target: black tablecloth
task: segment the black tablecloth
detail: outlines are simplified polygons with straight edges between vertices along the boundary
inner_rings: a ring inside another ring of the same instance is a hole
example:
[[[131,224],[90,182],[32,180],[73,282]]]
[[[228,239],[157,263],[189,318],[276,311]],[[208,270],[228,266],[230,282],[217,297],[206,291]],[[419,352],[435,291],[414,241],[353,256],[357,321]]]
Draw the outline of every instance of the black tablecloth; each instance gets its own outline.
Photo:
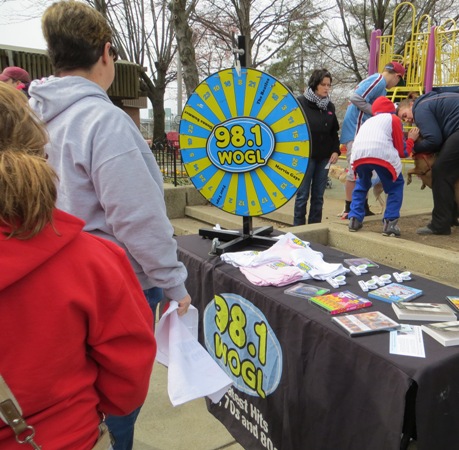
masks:
[[[238,269],[209,254],[211,241],[195,236],[178,237],[179,259],[185,263],[189,273],[187,287],[202,320],[207,315],[207,328],[212,327],[208,311],[217,311],[211,318],[215,323],[211,335],[200,322],[199,340],[208,347],[217,347],[217,360],[234,374],[239,383],[227,393],[219,404],[208,403],[209,410],[222,422],[245,449],[312,450],[380,450],[399,449],[402,433],[408,436],[417,434],[418,450],[457,449],[459,445],[459,347],[444,347],[429,336],[424,335],[426,358],[391,355],[389,351],[389,332],[351,338],[331,321],[331,316],[305,300],[284,294],[285,287],[260,287],[252,285]],[[267,327],[269,340],[267,349],[270,359],[280,364],[280,372],[264,373],[269,364],[258,361],[258,370],[244,374],[245,384],[240,375],[241,369],[253,366],[247,360],[258,358],[255,348],[267,342],[238,342],[240,332],[243,340],[248,326],[253,327]],[[444,302],[445,295],[458,295],[453,288],[416,276],[405,284],[422,289],[425,294],[417,300]],[[395,271],[387,266],[381,266],[360,277],[350,273],[343,288],[365,296],[358,284],[358,280]],[[230,319],[223,317],[215,302],[231,299],[231,294],[242,297],[247,314],[235,307]],[[324,253],[324,260],[330,263],[341,263],[352,255],[311,242],[311,248]],[[222,320],[235,321],[232,337],[237,344],[226,348],[217,335]],[[373,306],[364,311],[379,310],[397,321],[390,304],[373,299]],[[251,314],[251,306],[261,318],[259,322],[244,325],[243,320]],[[331,288],[326,282],[312,280],[307,283]],[[268,385],[276,387],[271,393],[262,391]],[[279,357],[273,349],[275,341],[280,347]],[[279,379],[277,384],[272,381],[277,375]]]

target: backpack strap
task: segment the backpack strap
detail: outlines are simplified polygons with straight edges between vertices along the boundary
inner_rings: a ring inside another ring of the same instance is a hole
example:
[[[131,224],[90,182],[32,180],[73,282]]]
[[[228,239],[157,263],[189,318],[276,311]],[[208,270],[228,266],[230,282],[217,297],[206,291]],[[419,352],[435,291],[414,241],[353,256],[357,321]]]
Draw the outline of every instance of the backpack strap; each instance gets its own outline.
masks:
[[[35,431],[33,427],[28,425],[22,415],[22,411],[16,399],[1,375],[0,376],[0,417],[5,423],[11,427],[15,435],[16,441],[20,444],[30,444],[34,450],[39,450],[42,448],[36,444],[33,439],[35,435]],[[27,431],[28,435],[25,434]]]

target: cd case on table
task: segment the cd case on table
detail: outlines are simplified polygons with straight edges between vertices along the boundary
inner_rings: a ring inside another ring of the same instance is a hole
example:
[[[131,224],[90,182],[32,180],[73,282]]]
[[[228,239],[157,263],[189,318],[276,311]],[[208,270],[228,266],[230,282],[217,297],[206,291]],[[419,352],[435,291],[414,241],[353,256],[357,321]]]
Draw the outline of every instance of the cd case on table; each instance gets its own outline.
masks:
[[[365,264],[368,268],[377,268],[380,266],[379,265],[369,259],[365,258],[347,258],[349,259],[344,259],[344,262],[349,266],[357,266]]]
[[[309,299],[314,296],[322,295],[331,291],[324,287],[320,287],[312,285],[305,283],[298,283],[284,290],[286,294],[302,298]]]
[[[459,296],[446,296],[446,299],[451,306],[453,307],[456,312],[459,312]]]
[[[372,306],[372,301],[346,290],[342,291],[334,292],[318,296],[313,296],[308,300],[318,306],[322,309],[333,315],[351,311]]]
[[[419,289],[409,286],[397,283],[392,283],[378,288],[368,293],[368,297],[374,299],[380,300],[389,303],[391,303],[403,301],[407,302],[412,300],[422,295],[423,291]]]
[[[332,318],[334,322],[348,332],[349,336],[355,336],[399,329],[402,326],[384,314],[378,311],[373,311],[371,312],[367,312],[355,314],[349,314],[341,316],[337,316]]]

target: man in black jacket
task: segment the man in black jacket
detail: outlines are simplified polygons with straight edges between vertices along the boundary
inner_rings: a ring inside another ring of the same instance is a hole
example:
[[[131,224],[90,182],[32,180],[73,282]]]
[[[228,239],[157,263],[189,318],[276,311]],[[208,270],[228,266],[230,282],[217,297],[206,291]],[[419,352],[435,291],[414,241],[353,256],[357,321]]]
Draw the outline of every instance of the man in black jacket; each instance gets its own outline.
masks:
[[[410,100],[404,100],[399,104],[398,115],[404,122],[413,123],[419,128],[422,139],[417,140],[413,148],[413,153],[425,153],[438,152],[438,156],[432,168],[432,189],[434,205],[432,213],[432,221],[426,226],[418,229],[417,233],[423,235],[437,234],[442,235],[451,235],[451,224],[456,223],[457,217],[454,189],[454,184],[459,178],[459,93],[447,92],[442,93],[430,92],[421,96],[414,101]]]

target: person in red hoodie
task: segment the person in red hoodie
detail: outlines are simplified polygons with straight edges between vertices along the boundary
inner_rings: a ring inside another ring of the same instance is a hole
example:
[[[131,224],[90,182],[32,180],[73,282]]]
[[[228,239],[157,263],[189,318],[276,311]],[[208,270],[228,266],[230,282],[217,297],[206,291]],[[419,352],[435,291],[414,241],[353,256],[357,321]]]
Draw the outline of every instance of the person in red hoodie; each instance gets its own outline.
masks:
[[[402,173],[402,164],[400,159],[409,155],[419,134],[419,130],[415,128],[410,129],[406,143],[404,137],[402,123],[396,112],[395,105],[387,98],[381,95],[372,104],[372,116],[361,126],[354,140],[351,158],[351,164],[357,175],[356,185],[353,191],[349,219],[349,231],[354,232],[362,228],[365,215],[365,203],[368,192],[372,184],[372,172],[376,172],[383,186],[384,191],[387,195],[387,200],[383,218],[383,236],[400,236],[400,229],[398,225],[403,198],[404,179]]]
[[[25,95],[5,84],[0,84],[0,221],[0,372],[21,406],[25,420],[35,429],[35,443],[46,450],[91,450],[99,439],[102,419],[106,414],[126,415],[144,403],[147,394],[156,348],[153,332],[153,316],[136,276],[123,250],[113,243],[83,231],[84,221],[55,208],[57,193],[55,171],[47,164],[44,152],[47,136],[45,129],[29,107]],[[12,429],[0,420],[0,449],[15,450],[23,447],[17,443]]]

